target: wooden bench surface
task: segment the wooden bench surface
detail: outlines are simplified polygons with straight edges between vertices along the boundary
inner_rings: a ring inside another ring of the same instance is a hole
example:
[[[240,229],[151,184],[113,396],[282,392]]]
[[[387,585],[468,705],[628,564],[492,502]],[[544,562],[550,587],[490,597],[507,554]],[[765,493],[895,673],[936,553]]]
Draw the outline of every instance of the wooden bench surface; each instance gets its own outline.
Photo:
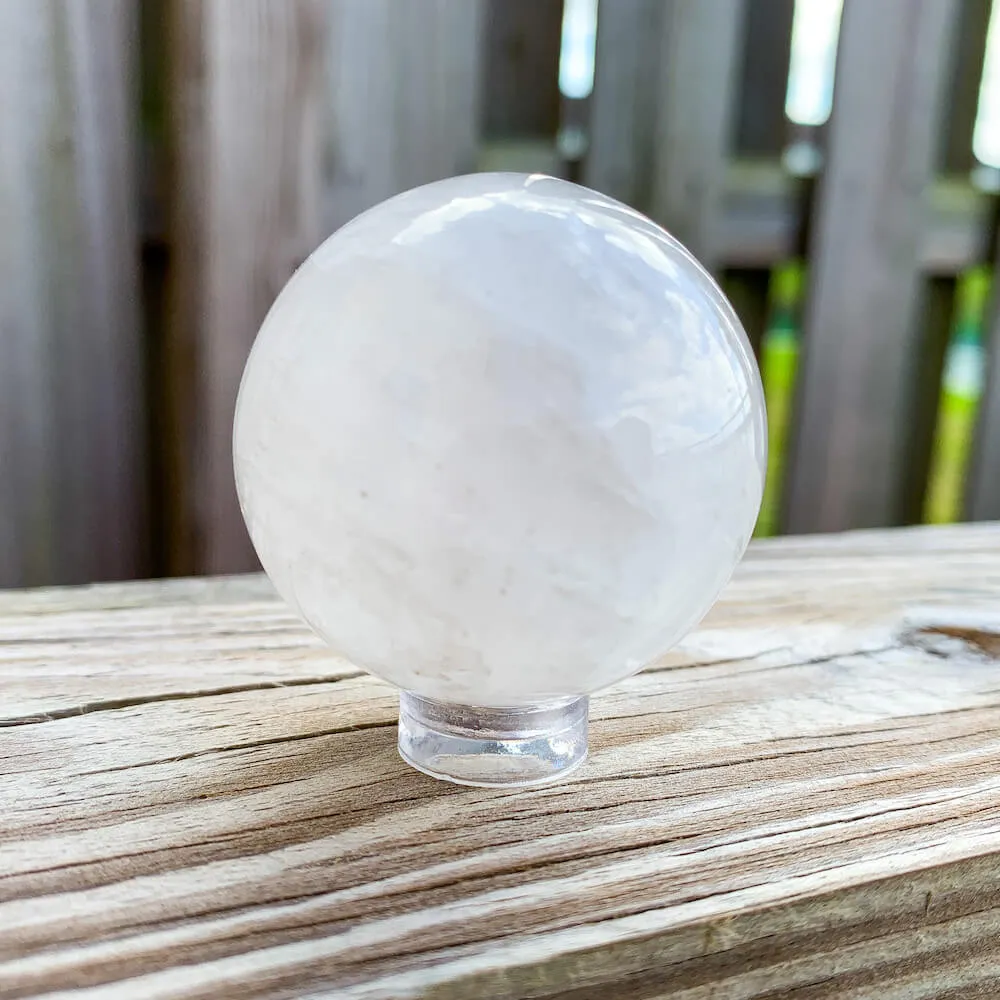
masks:
[[[701,627],[660,663],[592,700],[592,759],[565,783],[533,790],[482,790],[440,784],[405,767],[395,752],[395,691],[325,651],[258,576],[0,593],[0,995],[128,998],[263,997],[606,998],[610,1000],[761,998],[957,998],[1000,994],[1000,525],[780,539],[753,546],[723,598]]]

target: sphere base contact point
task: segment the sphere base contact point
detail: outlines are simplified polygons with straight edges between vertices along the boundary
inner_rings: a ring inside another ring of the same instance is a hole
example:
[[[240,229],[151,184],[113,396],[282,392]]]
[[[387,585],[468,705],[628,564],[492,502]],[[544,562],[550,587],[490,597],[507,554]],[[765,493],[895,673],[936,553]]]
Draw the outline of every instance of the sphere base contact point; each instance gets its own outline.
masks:
[[[587,757],[588,697],[565,698],[543,704],[500,708],[447,704],[404,691],[400,696],[398,751],[405,762],[432,777],[460,784],[484,787],[527,786],[558,780],[581,765]]]

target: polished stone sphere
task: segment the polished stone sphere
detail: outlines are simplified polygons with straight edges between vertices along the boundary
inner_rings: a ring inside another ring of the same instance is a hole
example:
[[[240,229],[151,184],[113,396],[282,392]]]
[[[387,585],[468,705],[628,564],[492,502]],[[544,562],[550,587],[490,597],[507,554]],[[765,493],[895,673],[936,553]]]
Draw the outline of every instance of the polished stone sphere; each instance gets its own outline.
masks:
[[[682,245],[640,213],[584,187],[539,175],[479,174],[438,182],[399,195],[361,215],[329,238],[292,277],[265,320],[246,367],[238,401],[234,437],[236,479],[244,517],[262,563],[277,588],[337,653],[406,690],[447,704],[523,707],[594,692],[654,662],[700,620],[727,582],[751,535],[760,504],[766,459],[766,427],[761,385],[751,348],[733,310],[714,281]]]

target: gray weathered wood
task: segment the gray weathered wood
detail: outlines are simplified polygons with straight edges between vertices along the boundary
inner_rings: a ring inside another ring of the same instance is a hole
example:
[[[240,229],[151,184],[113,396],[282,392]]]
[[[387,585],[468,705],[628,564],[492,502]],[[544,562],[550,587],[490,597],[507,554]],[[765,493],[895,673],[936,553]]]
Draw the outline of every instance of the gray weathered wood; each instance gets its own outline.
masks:
[[[745,0],[622,0],[601,6],[598,19],[595,90],[592,100],[590,147],[582,175],[587,184],[648,212],[712,269],[719,264],[721,245],[721,218]]]
[[[953,0],[845,0],[826,165],[818,193],[818,215],[811,242],[810,291],[805,312],[805,338],[784,514],[787,529],[796,532],[889,524],[899,519],[901,469],[908,430],[920,301],[920,234],[924,192],[930,181],[944,108],[942,99],[957,5]]]
[[[991,0],[961,0],[952,54],[948,90],[948,114],[940,134],[939,163],[945,170],[967,173],[977,164],[972,149],[972,139],[979,100],[991,4]]]
[[[776,1000],[920,1000],[995,996],[1000,980],[1000,719],[1000,527],[965,526],[756,543],[708,619],[659,663],[592,699],[592,757],[561,784],[531,789],[476,789],[442,785],[405,767],[395,751],[396,691],[326,651],[258,576],[0,594],[0,734],[0,995],[88,1000],[204,1000],[217,997],[382,1000],[404,997],[585,1000]]]
[[[913,421],[908,433],[904,470],[903,521],[916,524],[925,515],[925,501],[934,431],[937,421],[945,354],[953,327],[957,280],[953,275],[938,275],[929,280],[927,303],[920,327],[923,339],[917,348],[918,368],[914,391]],[[976,162],[971,146],[979,98],[991,5],[989,0],[964,0],[959,4],[957,28],[954,33],[946,98],[948,111],[939,138],[937,166],[945,172],[968,174]],[[991,425],[1000,418],[1000,409],[991,401],[992,379],[982,409],[971,465],[967,471],[965,506],[968,516],[980,519],[1000,516],[1000,444],[993,442]],[[977,221],[981,256],[996,260],[997,207],[995,203]],[[996,409],[997,416],[989,420],[990,409]]]
[[[791,46],[791,32],[794,10],[794,0],[748,0],[746,11],[734,135],[734,148],[740,155],[776,157],[781,152],[787,136],[788,126],[785,109]]]
[[[482,91],[482,133],[487,138],[521,139],[542,137],[554,142],[560,123],[559,69],[563,0],[486,0]],[[469,5],[467,0],[458,0],[462,4]]]
[[[705,264],[714,270],[721,257],[721,220],[745,0],[623,0],[599,8],[594,95],[592,99],[590,148],[583,170],[584,182],[647,212],[676,236]]]
[[[787,87],[794,0],[751,0],[747,3],[739,57],[740,63],[738,97],[736,101],[733,144],[735,154],[746,157],[765,157],[776,165],[787,139],[788,124],[784,109]],[[752,269],[728,269],[723,274],[722,285],[739,316],[755,352],[759,356],[769,317],[770,269],[757,267]],[[723,195],[719,255],[724,261],[728,249],[723,241],[729,212],[729,200]]]
[[[714,271],[719,264],[722,197],[731,138],[740,43],[742,36],[744,0],[665,0],[660,53],[660,76],[656,107],[654,167],[651,200],[651,213],[707,267]]]
[[[644,211],[650,208],[656,93],[659,79],[658,46],[662,17],[661,0],[616,0],[599,6],[596,42],[594,91],[591,98],[589,146],[583,169],[583,183]]]
[[[0,4],[0,528],[0,586],[123,578],[145,572],[143,362],[138,321],[138,251],[133,179],[135,12],[130,0],[6,0]]]
[[[327,157],[329,173],[325,207],[328,230],[335,229],[361,211],[400,191],[442,178],[471,171],[475,168],[479,105],[481,0],[331,0],[327,90],[332,105]]]
[[[173,118],[175,209],[171,244],[173,276],[171,330],[173,418],[177,442],[171,491],[181,498],[182,509],[173,512],[178,552],[173,569],[220,571],[252,567],[256,562],[239,513],[232,476],[231,437],[234,403],[244,362],[261,321],[291,272],[322,238],[321,131],[324,114],[324,9],[321,0],[272,3],[265,0],[175,0]]]
[[[957,289],[957,280],[950,276],[934,276],[926,286],[923,313],[917,318],[916,363],[913,367],[914,382],[910,389],[912,396],[912,419],[905,435],[900,496],[900,520],[908,525],[924,521],[935,433],[937,428],[942,388],[942,378],[948,344],[954,328],[954,311]]]
[[[987,371],[985,389],[980,405],[975,443],[968,478],[965,504],[967,515],[974,520],[1000,520],[1000,300],[995,277],[994,282],[994,297],[989,326],[986,335],[987,359]]]

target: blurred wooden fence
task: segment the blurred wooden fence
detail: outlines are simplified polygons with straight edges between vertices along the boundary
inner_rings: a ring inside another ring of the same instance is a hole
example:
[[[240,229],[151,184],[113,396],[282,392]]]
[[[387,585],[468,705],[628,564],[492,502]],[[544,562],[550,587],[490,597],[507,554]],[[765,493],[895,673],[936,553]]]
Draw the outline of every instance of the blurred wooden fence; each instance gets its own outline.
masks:
[[[557,85],[562,0],[0,0],[0,585],[79,581],[160,573],[232,571],[255,565],[234,498],[230,453],[231,411],[243,363],[261,319],[293,268],[325,235],[360,210],[397,191],[444,176],[484,168],[543,169],[581,180],[646,210],[678,235],[719,275],[758,345],[766,319],[768,274],[775,263],[803,253],[810,259],[804,345],[781,517],[786,530],[805,531],[903,523],[919,518],[957,273],[996,258],[998,198],[971,185],[971,136],[989,12],[988,0],[845,0],[832,119],[810,139],[826,149],[819,178],[788,173],[780,156],[795,134],[784,117],[793,0],[603,0],[599,12],[594,93],[585,102],[562,99]],[[966,498],[970,518],[1000,517],[1000,351],[994,349]],[[584,154],[562,152],[556,137],[567,123],[584,129]]]

